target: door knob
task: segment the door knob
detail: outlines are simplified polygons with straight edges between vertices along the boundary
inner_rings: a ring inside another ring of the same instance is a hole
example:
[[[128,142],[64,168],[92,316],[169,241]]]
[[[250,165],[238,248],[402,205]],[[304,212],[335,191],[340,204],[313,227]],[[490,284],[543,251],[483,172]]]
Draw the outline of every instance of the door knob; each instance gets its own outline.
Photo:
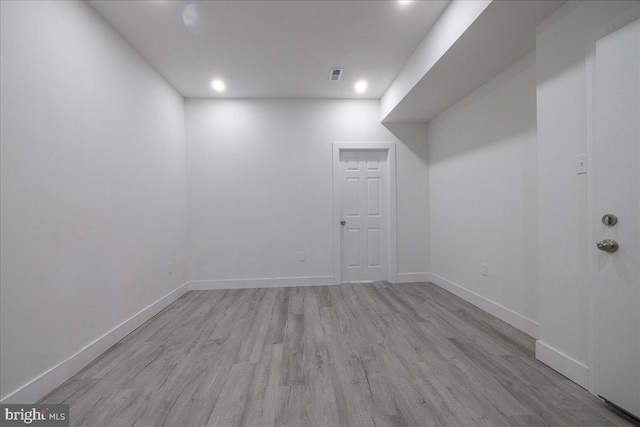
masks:
[[[346,224],[346,221],[343,220],[339,223],[343,226],[347,225]]]
[[[597,246],[600,250],[612,253],[617,251],[619,249],[619,245],[618,244],[615,240],[611,239],[606,239],[599,242],[597,242]]]

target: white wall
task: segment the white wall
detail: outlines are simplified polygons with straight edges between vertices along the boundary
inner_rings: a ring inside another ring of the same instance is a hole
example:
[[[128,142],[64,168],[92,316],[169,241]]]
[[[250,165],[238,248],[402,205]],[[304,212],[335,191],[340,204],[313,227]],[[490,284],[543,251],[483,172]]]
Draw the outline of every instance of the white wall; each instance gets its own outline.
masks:
[[[536,81],[535,57],[532,53],[512,66],[430,122],[428,128],[431,229],[431,270],[435,282],[534,336],[537,332],[538,309],[537,242]],[[488,277],[481,276],[480,263],[488,263]]]
[[[184,99],[172,88],[84,2],[27,2],[1,2],[1,193],[1,382],[0,395],[3,399],[39,375],[65,361],[64,366],[47,383],[49,390],[80,366],[65,362],[75,353],[183,283],[186,246],[184,115]],[[37,387],[13,396],[23,402],[37,399],[44,389]],[[167,263],[173,261],[173,274],[168,276]]]
[[[429,202],[428,151],[426,142],[427,128],[426,123],[385,123],[384,125],[401,142],[397,148],[396,161],[398,166],[397,173],[397,233],[399,257],[398,262],[398,282],[427,281],[431,278],[420,272],[431,272],[429,237],[430,239]]]
[[[537,27],[537,49],[538,180],[539,194],[539,226],[540,334],[537,357],[586,388],[588,373],[588,272],[587,175],[575,175],[575,156],[587,152],[587,99],[586,62],[588,37],[616,17],[629,16],[633,20],[632,8],[637,9],[637,2],[602,1],[569,2]]]
[[[401,142],[379,123],[379,102],[372,100],[204,100],[190,99],[186,101],[189,275],[191,280],[212,281],[205,286],[229,286],[228,281],[236,279],[309,278],[295,280],[290,283],[333,283],[332,142],[384,141],[397,142],[398,198],[398,263],[400,273],[423,273],[428,271],[428,200],[426,155],[420,145],[409,137],[407,143]],[[306,262],[298,262],[298,252],[306,252]]]

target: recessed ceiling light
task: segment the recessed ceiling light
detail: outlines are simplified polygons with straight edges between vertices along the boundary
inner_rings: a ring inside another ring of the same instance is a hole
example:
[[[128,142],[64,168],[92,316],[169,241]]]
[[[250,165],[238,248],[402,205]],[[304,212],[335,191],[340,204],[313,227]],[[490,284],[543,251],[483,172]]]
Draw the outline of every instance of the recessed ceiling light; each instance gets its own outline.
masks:
[[[212,81],[211,84],[212,89],[216,91],[217,92],[224,92],[226,88],[226,87],[225,83],[221,80],[220,79],[216,79]]]
[[[398,0],[398,3],[403,6],[408,4],[412,2],[412,0]]]
[[[357,93],[363,93],[367,90],[368,86],[368,83],[362,79],[355,84],[354,88]]]

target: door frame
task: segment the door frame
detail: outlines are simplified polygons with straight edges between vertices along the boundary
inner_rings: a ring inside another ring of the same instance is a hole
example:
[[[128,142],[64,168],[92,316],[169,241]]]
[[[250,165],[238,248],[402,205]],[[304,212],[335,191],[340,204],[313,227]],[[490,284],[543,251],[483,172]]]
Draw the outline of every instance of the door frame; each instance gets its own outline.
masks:
[[[585,64],[586,110],[586,134],[587,172],[586,176],[587,182],[587,264],[588,280],[587,291],[588,295],[587,302],[587,373],[586,384],[582,384],[591,394],[598,395],[597,369],[594,365],[596,351],[595,340],[595,310],[593,298],[596,284],[593,277],[595,256],[598,252],[595,243],[597,237],[594,232],[594,201],[593,186],[594,154],[595,114],[594,108],[595,94],[596,45],[598,40],[640,19],[640,5],[636,5],[624,15],[618,15],[589,35],[585,40],[586,52]]]
[[[396,176],[396,144],[392,142],[334,142],[332,146],[333,156],[333,227],[334,253],[334,282],[338,285],[342,283],[341,273],[342,257],[341,227],[340,172],[340,151],[386,151],[388,168],[388,193],[389,197],[387,208],[389,246],[388,251],[388,281],[392,283],[397,282],[397,251]]]

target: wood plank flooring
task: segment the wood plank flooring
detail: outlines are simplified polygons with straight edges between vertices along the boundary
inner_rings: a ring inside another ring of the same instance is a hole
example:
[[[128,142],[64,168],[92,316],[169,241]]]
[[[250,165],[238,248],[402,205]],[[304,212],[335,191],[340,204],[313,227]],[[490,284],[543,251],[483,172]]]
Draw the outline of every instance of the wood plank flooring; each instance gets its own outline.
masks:
[[[595,397],[535,359],[533,339],[432,284],[422,283],[394,285],[383,282],[337,286],[207,291],[190,291],[43,399],[42,403],[70,403],[71,426],[356,426],[624,426],[633,424],[610,410]]]

